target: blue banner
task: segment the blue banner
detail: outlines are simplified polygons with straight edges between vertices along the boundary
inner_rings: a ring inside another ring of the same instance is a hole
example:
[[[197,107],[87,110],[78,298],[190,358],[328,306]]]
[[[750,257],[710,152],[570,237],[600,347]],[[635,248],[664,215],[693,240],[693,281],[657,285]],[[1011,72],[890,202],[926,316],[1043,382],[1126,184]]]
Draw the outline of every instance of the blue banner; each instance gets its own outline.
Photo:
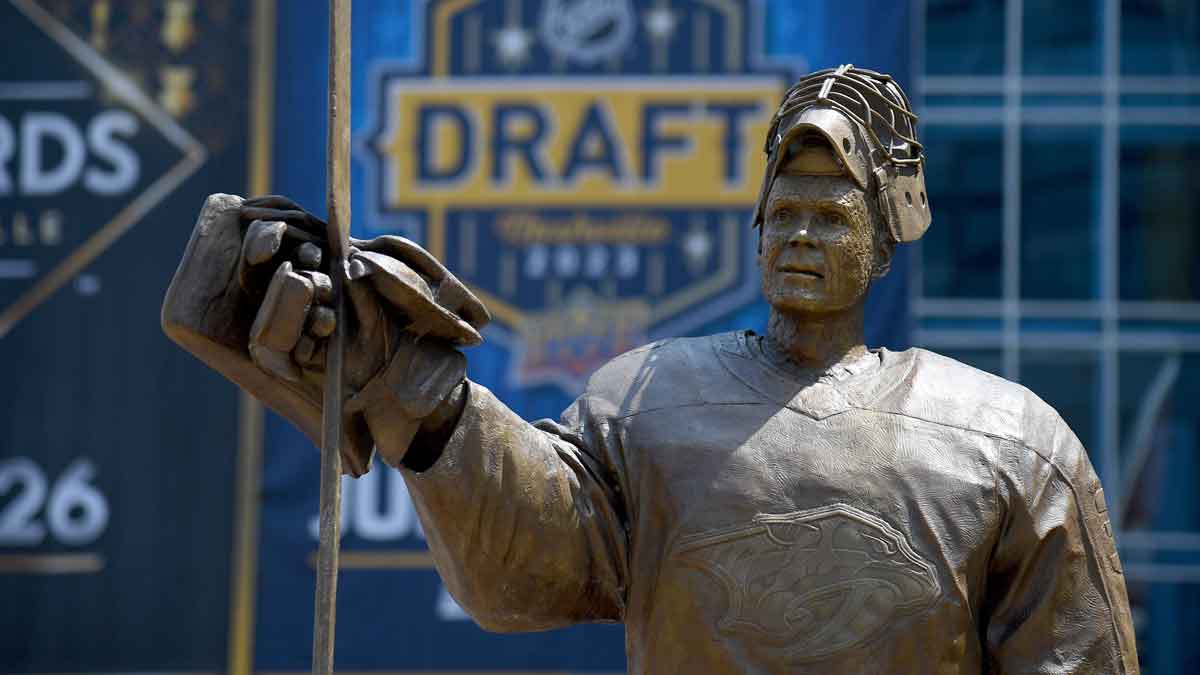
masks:
[[[251,3],[122,3],[91,0],[0,0],[0,306],[0,528],[0,672],[216,671],[225,669],[233,580],[230,551],[234,528],[238,422],[238,391],[164,337],[157,318],[161,300],[204,198],[217,185],[230,192],[247,189]]]
[[[762,139],[782,92],[804,71],[849,62],[892,73],[908,85],[908,9],[904,3],[734,2],[727,0],[358,0],[353,13],[354,234],[362,238],[397,232],[421,241],[481,296],[495,315],[484,345],[469,351],[470,373],[526,418],[557,417],[597,366],[626,349],[659,337],[765,327],[767,309],[759,298],[755,235],[748,222],[762,173]],[[623,634],[618,626],[588,626],[533,635],[500,636],[484,633],[465,617],[438,581],[400,475],[379,465],[361,480],[346,480],[337,638],[337,667],[364,670],[539,670],[618,671],[624,668]],[[317,461],[311,444],[283,420],[267,417],[259,539],[255,667],[273,671],[306,671],[311,653],[313,560],[316,547]],[[327,17],[322,3],[291,3],[280,11],[273,191],[291,196],[316,212],[322,211]],[[872,290],[869,343],[902,348],[907,332],[906,252],[900,251],[891,276]]]
[[[326,15],[322,3],[229,3],[0,0],[0,35],[10,56],[0,66],[0,362],[9,397],[0,420],[0,612],[0,670],[7,672],[306,671],[310,657],[317,473],[316,450],[288,424],[268,415],[260,457],[253,408],[240,407],[237,390],[161,336],[157,309],[203,197],[210,192],[280,192],[322,210]],[[834,4],[713,0],[428,0],[358,0],[354,18],[355,235],[399,232],[422,241],[486,299],[496,318],[482,347],[470,351],[470,373],[527,418],[558,415],[595,367],[622,351],[654,338],[765,325],[748,216],[761,176],[761,139],[780,94],[802,71],[852,61],[906,76],[906,9],[883,3],[833,12]],[[346,485],[338,647],[339,668],[381,670],[621,670],[624,662],[620,627],[587,627],[523,636],[486,635],[466,618],[438,581],[400,475],[381,467]],[[904,258],[872,295],[871,343],[899,347],[906,332]],[[870,40],[840,40],[868,25]],[[250,132],[273,127],[273,139]]]

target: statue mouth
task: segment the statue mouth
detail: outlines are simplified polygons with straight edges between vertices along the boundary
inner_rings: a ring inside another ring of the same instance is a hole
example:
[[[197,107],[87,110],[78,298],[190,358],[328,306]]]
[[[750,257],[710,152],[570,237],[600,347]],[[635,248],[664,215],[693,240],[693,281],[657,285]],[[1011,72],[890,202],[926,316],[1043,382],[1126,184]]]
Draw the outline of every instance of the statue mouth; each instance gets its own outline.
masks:
[[[815,268],[792,265],[785,265],[779,270],[784,274],[812,280],[823,280],[825,277],[824,273]]]

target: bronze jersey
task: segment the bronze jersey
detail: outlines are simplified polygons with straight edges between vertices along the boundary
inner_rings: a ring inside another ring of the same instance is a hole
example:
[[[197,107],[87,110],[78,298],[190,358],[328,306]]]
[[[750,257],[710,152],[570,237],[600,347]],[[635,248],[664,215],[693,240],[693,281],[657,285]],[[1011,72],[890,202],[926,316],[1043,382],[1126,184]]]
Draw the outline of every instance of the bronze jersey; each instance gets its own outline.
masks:
[[[1022,387],[924,350],[880,351],[818,375],[773,362],[751,332],[658,342],[618,357],[598,371],[559,422],[525,423],[480,385],[471,384],[465,411],[440,459],[426,472],[403,471],[439,570],[451,593],[484,628],[501,631],[538,630],[587,621],[623,621],[630,673],[1138,673],[1132,623],[1102,491],[1082,445],[1052,409]]]

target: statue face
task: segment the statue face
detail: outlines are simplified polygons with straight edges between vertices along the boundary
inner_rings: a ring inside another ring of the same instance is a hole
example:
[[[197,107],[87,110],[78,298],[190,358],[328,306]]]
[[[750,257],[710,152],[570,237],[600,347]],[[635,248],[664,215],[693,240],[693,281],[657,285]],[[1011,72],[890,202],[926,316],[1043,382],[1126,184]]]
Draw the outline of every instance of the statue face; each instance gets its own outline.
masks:
[[[786,168],[777,177],[767,198],[759,259],[764,296],[777,311],[818,315],[847,310],[863,300],[873,278],[885,272],[890,252],[871,219],[865,192],[846,176],[799,174]]]

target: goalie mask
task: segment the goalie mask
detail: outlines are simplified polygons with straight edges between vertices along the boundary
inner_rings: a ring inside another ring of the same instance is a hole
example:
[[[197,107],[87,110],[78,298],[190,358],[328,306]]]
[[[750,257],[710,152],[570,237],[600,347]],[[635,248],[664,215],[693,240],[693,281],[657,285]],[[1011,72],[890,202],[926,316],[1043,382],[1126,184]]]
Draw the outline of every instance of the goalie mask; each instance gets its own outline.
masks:
[[[924,155],[915,130],[917,119],[904,93],[889,75],[844,65],[836,69],[817,71],[803,78],[788,91],[772,122],[764,149],[768,159],[754,220],[755,227],[762,226],[764,206],[776,176],[786,158],[803,144],[805,137],[815,133],[823,137],[832,149],[836,165],[828,170],[814,166],[813,172],[847,175],[862,189],[876,194],[877,202],[894,240],[902,243],[918,240],[930,226],[931,218],[924,178]]]

